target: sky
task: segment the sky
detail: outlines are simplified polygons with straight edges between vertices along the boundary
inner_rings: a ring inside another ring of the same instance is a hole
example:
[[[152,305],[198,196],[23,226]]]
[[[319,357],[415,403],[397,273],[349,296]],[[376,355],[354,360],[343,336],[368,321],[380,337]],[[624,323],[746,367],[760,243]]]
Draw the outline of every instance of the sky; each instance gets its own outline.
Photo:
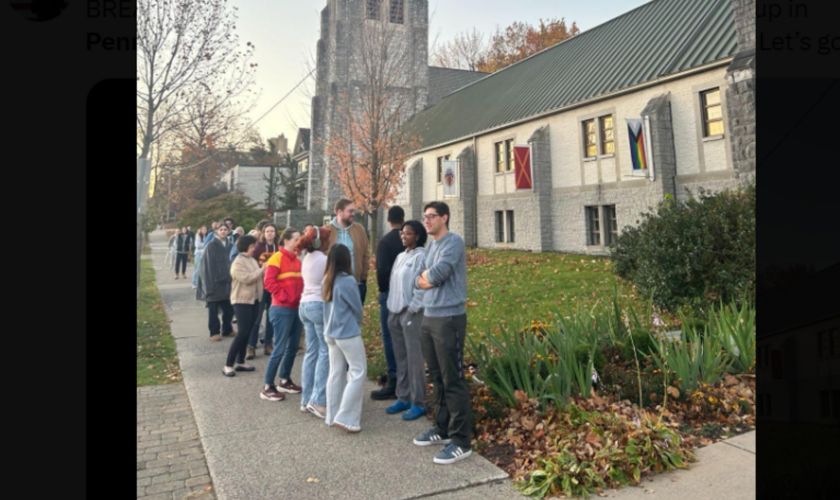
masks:
[[[236,0],[231,4],[238,7],[237,31],[243,44],[250,40],[256,47],[253,61],[257,62],[256,87],[261,94],[249,118],[256,121],[299,83],[311,68],[308,62],[314,55],[320,28],[320,12],[327,4],[327,0]],[[605,22],[649,1],[645,0],[516,0],[429,0],[430,42],[445,43],[459,33],[476,29],[486,35],[515,21],[537,24],[540,19],[564,18],[570,27],[573,20],[582,32]],[[256,124],[263,139],[273,138],[283,133],[289,139],[289,148],[293,147],[298,127],[310,128],[310,98],[301,86]]]

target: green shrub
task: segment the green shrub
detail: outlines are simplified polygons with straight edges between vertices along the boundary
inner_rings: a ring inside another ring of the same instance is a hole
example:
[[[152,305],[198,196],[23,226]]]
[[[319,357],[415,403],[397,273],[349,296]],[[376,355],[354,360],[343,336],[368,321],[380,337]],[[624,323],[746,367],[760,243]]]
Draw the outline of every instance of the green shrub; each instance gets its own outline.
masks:
[[[732,361],[731,371],[738,373],[749,373],[753,372],[756,353],[756,311],[747,300],[738,305],[735,301],[727,306],[721,304],[712,315],[711,331],[720,341],[725,351]]]
[[[640,359],[650,354],[656,352],[656,341],[651,332],[644,329],[634,329],[631,334],[632,340],[629,338],[624,341],[622,347],[622,357],[627,361],[634,361],[635,357],[633,351],[634,345]]]
[[[681,339],[683,342],[687,342],[695,336],[701,340],[704,339],[708,332],[708,322],[700,318],[692,317],[688,317],[683,320],[681,335]]]
[[[753,297],[755,289],[755,262],[756,223],[755,184],[746,188],[711,194],[701,190],[698,197],[684,202],[677,202],[670,196],[660,203],[655,213],[644,213],[638,226],[630,226],[621,233],[612,249],[613,269],[617,275],[635,284],[639,293],[652,298],[657,306],[671,311],[685,304],[704,308],[721,300],[725,302],[744,296]]]
[[[585,365],[589,360],[590,354],[592,351],[590,346],[584,345],[580,345],[575,348],[575,356],[578,364]],[[601,372],[606,364],[606,357],[601,349],[594,349],[594,366],[597,371]]]
[[[695,392],[701,383],[713,385],[720,381],[731,366],[732,361],[724,351],[721,342],[713,335],[708,335],[702,340],[697,336],[691,336],[688,342],[674,341],[662,339],[656,344],[659,356],[653,356],[654,361],[662,372],[674,373],[679,387],[685,392]]]

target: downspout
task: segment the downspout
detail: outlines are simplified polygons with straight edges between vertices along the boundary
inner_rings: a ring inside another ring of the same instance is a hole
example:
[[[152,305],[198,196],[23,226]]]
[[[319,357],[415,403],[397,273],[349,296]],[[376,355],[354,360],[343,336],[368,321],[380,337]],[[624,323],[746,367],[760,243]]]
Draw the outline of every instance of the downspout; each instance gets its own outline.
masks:
[[[477,140],[477,136],[473,136],[474,168],[474,181],[473,224],[473,236],[474,234],[473,248],[478,248],[478,239],[477,230],[478,226],[477,215],[478,180],[478,161]]]

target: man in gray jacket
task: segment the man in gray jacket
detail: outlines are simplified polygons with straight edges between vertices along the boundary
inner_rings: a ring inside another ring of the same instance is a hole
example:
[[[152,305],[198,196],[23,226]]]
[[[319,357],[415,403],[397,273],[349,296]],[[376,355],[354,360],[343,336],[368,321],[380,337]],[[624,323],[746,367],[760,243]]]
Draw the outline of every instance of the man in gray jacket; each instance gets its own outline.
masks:
[[[422,322],[421,345],[434,389],[433,405],[436,418],[436,426],[413,440],[414,444],[420,446],[439,444],[448,445],[432,460],[438,464],[450,464],[468,457],[471,453],[470,428],[470,395],[462,368],[464,344],[466,333],[467,274],[465,246],[462,237],[448,231],[450,213],[448,205],[442,202],[431,202],[424,207],[425,226],[432,240],[426,252],[425,269],[417,280],[417,286],[424,290],[424,316]]]
[[[228,337],[233,334],[232,322],[234,313],[230,300],[231,290],[231,282],[229,254],[230,250],[227,242],[228,228],[223,223],[206,244],[203,255],[200,261],[196,294],[196,299],[205,301],[208,309],[210,337],[210,341],[220,341],[222,336]],[[219,312],[220,308],[222,312],[222,322],[219,321]]]

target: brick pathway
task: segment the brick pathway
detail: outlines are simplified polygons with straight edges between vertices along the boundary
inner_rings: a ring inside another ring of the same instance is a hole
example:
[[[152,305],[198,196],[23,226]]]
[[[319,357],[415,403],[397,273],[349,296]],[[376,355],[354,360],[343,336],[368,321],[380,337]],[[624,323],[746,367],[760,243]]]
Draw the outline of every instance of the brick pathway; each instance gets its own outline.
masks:
[[[205,460],[204,452],[184,385],[179,384],[143,387],[137,388],[137,498],[147,500],[176,500],[191,499],[212,500],[216,498]]]

